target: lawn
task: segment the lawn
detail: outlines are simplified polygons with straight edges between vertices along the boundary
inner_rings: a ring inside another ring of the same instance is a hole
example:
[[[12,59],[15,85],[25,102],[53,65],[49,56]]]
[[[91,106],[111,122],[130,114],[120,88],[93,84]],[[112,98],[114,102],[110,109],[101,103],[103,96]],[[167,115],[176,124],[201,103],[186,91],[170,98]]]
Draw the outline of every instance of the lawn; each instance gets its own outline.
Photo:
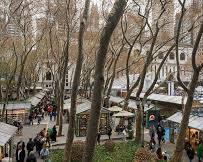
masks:
[[[134,154],[136,151],[138,147],[138,145],[133,141],[130,141],[126,142],[120,142],[115,144],[115,146],[114,151],[110,152],[105,149],[103,145],[99,146],[99,144],[96,148],[94,156],[94,162],[132,162],[133,160]],[[54,150],[51,152],[52,156],[52,162],[62,162],[63,152],[65,150]]]

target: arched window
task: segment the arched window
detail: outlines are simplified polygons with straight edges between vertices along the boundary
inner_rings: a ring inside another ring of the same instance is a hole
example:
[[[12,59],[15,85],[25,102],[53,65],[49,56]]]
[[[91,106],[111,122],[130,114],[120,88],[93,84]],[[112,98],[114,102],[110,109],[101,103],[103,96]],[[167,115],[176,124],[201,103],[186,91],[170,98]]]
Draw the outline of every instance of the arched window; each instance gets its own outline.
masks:
[[[47,72],[46,75],[46,80],[51,80],[52,76],[51,72]]]
[[[158,56],[159,59],[163,59],[164,55],[163,52],[159,51]]]
[[[182,53],[180,55],[180,60],[185,60],[185,55],[186,54]]]
[[[175,59],[175,55],[172,51],[169,56],[170,61],[171,60],[174,60]]]

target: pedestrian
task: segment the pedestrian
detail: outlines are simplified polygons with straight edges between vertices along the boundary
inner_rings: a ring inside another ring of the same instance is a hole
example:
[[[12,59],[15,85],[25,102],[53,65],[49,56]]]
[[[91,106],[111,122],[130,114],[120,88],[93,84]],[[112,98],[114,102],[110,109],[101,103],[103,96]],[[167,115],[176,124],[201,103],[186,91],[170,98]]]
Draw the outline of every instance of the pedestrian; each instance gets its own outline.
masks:
[[[51,122],[52,120],[52,112],[49,112],[50,120]]]
[[[55,111],[53,111],[52,114],[53,118],[54,116],[54,121],[56,121],[57,112]]]
[[[32,150],[26,160],[26,162],[37,162],[37,159],[33,151]]]
[[[156,154],[159,160],[163,160],[164,158],[164,157],[162,153],[161,147],[159,147],[156,152]]]
[[[123,140],[126,141],[126,138],[127,134],[125,129],[124,128],[122,134],[123,132]]]
[[[45,142],[47,146],[47,142],[50,148],[51,143],[50,145],[50,135],[48,130],[47,129],[46,138],[46,142]]]
[[[52,129],[52,138],[51,136],[52,140],[52,141],[56,142],[56,138],[57,134],[56,126],[54,125]]]
[[[38,116],[38,126],[40,124],[41,120],[41,116],[39,114]]]
[[[190,159],[190,162],[192,162],[192,161],[194,158],[195,152],[190,143],[186,151],[189,159]]]
[[[110,141],[112,133],[112,128],[109,126],[107,134],[109,138]]]
[[[163,138],[164,140],[165,130],[161,125],[158,125],[157,128],[157,132],[159,147],[161,144],[162,139],[164,142]]]
[[[29,124],[32,125],[33,125],[33,114],[30,114],[29,117]]]
[[[154,139],[153,137],[150,141],[149,145],[149,149],[153,152],[155,152],[156,144],[155,140]]]
[[[40,135],[38,134],[37,133],[37,138],[36,136],[34,140],[36,147],[36,153],[37,151],[40,157],[40,151],[42,150],[44,142],[43,144],[43,140],[42,142]]]
[[[197,157],[198,155],[199,162],[201,162],[201,161],[203,157],[203,148],[202,141],[201,141],[198,146],[197,153]]]
[[[151,125],[149,129],[149,134],[151,139],[154,139],[155,137],[155,129],[154,125]]]
[[[49,157],[49,149],[45,146],[47,145],[44,145],[42,150],[40,151],[40,155],[41,159],[44,159],[42,160],[47,161]]]
[[[30,152],[34,150],[35,143],[34,142],[32,139],[33,138],[30,138],[28,143],[27,144],[26,149],[27,147],[28,155],[29,157]]]
[[[100,129],[97,134],[97,142],[100,146],[100,142],[101,134]]]
[[[17,144],[16,157],[16,162],[24,162],[25,156],[25,151],[22,145],[22,144],[21,142],[18,146]]]

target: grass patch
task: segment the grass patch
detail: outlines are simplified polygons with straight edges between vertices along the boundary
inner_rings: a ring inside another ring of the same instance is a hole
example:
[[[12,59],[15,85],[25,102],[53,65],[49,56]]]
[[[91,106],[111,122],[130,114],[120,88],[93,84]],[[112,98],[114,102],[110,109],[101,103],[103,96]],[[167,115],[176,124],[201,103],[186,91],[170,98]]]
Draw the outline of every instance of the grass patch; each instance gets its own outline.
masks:
[[[120,142],[115,144],[115,147],[113,152],[110,152],[105,149],[103,145],[97,146],[94,155],[94,162],[132,162],[133,160],[134,154],[136,151],[138,147],[138,145],[133,141],[130,141],[126,142]],[[52,156],[52,162],[62,162],[62,161],[64,150],[54,150],[51,152]]]

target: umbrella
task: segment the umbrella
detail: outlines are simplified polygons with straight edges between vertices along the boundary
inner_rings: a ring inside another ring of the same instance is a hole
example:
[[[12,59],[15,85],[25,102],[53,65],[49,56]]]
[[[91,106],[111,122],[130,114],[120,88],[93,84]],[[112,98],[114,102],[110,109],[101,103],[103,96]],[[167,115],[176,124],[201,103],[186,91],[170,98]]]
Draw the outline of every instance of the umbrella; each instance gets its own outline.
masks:
[[[124,111],[120,111],[120,112],[113,115],[115,117],[131,117],[135,116],[135,114],[127,111],[122,110]]]
[[[122,108],[117,106],[113,106],[107,109],[110,111],[113,112],[118,112],[122,111]]]

